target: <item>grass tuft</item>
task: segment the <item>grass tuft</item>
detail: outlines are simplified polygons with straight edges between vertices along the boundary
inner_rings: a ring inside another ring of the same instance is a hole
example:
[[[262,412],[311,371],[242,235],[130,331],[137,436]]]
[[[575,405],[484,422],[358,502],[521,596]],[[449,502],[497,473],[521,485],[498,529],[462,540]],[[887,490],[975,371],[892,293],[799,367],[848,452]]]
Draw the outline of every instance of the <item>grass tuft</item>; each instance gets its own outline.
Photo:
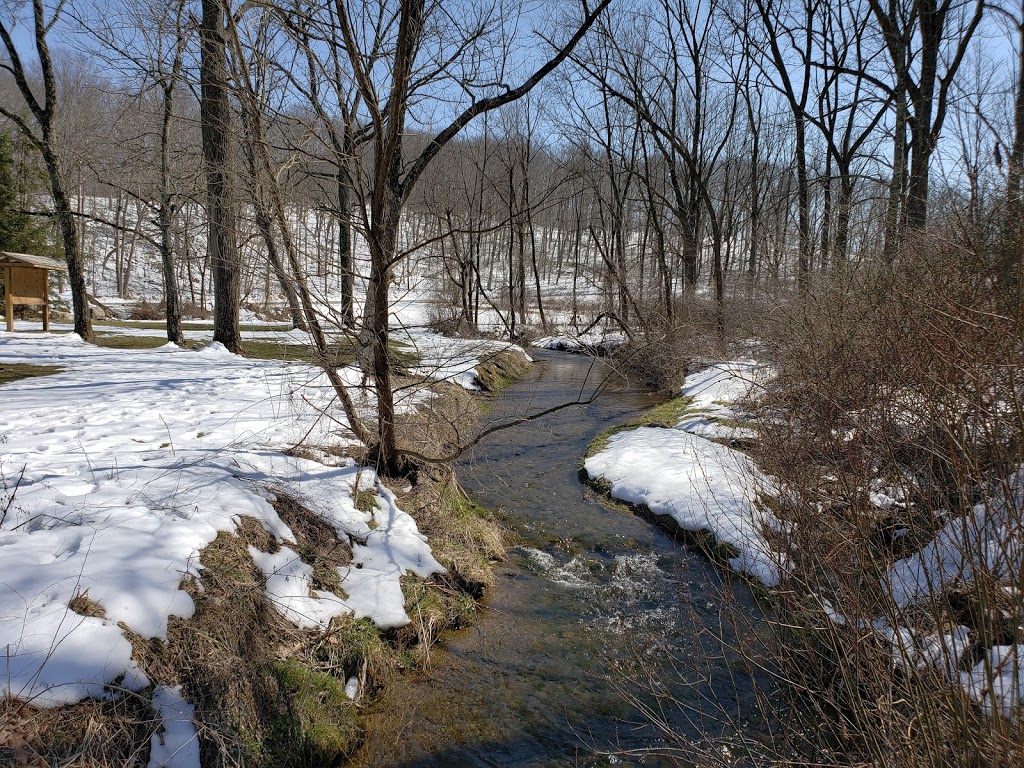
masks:
[[[352,754],[359,744],[362,733],[355,704],[345,695],[344,682],[329,674],[308,668],[298,661],[290,659],[275,663],[273,670],[284,704],[284,710],[271,720],[265,743],[267,763],[285,768],[316,768],[338,765],[341,759]]]
[[[75,595],[69,602],[69,609],[81,616],[97,618],[106,618],[106,614],[105,610],[100,604],[93,600],[88,595],[88,590]]]

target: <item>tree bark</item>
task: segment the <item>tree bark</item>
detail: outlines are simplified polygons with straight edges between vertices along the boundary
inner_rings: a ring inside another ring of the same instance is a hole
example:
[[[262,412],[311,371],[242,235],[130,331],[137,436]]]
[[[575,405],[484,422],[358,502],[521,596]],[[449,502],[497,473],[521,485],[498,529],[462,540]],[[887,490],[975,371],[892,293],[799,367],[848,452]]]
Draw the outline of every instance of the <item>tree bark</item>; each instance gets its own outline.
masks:
[[[202,0],[202,17],[200,27],[201,51],[200,78],[201,82],[200,113],[203,153],[206,170],[208,231],[208,247],[214,288],[214,341],[222,343],[228,350],[237,353],[241,351],[242,343],[239,324],[241,263],[237,243],[236,209],[232,170],[230,102],[228,92],[226,43],[224,33],[224,10],[219,0]]]
[[[174,82],[163,84],[163,103],[161,135],[160,188],[161,196],[158,214],[158,224],[160,231],[160,248],[166,312],[166,329],[168,341],[180,345],[185,343],[181,324],[180,299],[175,272],[172,235],[173,215],[173,196],[170,190],[170,154],[171,126],[173,119],[173,106]]]

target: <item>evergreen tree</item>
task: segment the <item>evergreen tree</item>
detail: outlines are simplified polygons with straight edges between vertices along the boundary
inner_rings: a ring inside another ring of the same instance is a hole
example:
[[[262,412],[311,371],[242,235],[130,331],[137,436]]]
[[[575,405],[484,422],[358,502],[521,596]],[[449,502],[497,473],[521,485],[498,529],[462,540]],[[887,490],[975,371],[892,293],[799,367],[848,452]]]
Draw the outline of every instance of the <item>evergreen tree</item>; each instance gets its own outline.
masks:
[[[4,251],[53,256],[59,256],[49,235],[50,222],[26,212],[24,204],[31,185],[33,169],[26,164],[17,162],[15,142],[7,132],[0,132],[0,251]]]

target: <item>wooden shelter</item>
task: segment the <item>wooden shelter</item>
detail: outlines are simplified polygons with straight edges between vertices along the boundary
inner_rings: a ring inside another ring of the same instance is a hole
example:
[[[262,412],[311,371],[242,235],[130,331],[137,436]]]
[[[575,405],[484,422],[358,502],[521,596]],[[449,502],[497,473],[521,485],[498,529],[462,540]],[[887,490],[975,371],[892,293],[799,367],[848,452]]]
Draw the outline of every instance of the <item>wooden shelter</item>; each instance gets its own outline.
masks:
[[[43,331],[49,331],[49,308],[48,273],[52,270],[67,271],[66,264],[48,257],[0,251],[0,267],[4,269],[5,285],[5,312],[7,332],[13,332],[13,309],[16,304],[43,306]]]

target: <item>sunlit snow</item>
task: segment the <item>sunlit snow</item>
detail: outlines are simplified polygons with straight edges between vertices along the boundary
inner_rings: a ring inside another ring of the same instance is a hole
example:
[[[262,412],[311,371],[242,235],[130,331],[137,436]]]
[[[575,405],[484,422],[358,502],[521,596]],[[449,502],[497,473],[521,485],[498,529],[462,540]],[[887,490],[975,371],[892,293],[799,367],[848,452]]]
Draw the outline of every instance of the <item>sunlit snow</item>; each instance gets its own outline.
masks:
[[[718,541],[732,545],[739,553],[729,561],[732,567],[757,579],[767,586],[777,586],[789,564],[788,556],[771,545],[771,533],[780,533],[784,527],[775,517],[755,502],[757,493],[769,483],[746,455],[686,429],[690,420],[683,420],[676,429],[641,428],[612,435],[606,448],[584,462],[589,476],[610,483],[612,496],[626,502],[645,506],[656,515],[669,515],[683,530],[711,532]],[[683,391],[706,411],[733,414],[727,408],[735,399],[746,396],[754,379],[752,363],[736,362],[716,365],[689,378]]]
[[[322,626],[331,612],[349,611],[389,628],[407,622],[398,578],[410,571],[424,576],[441,569],[412,518],[402,511],[372,472],[345,461],[333,467],[283,452],[301,443],[336,446],[354,442],[331,405],[332,393],[315,367],[248,360],[231,354],[218,344],[190,352],[170,345],[151,351],[106,349],[86,344],[75,336],[14,334],[0,335],[0,362],[62,365],[64,373],[4,384],[0,414],[0,546],[4,565],[0,578],[0,691],[42,706],[53,706],[103,694],[112,682],[133,690],[149,684],[135,663],[119,622],[144,638],[166,636],[169,616],[190,617],[194,604],[180,585],[187,576],[202,577],[198,553],[222,531],[234,531],[241,515],[259,520],[283,546],[278,557],[295,538],[271,505],[274,494],[286,490],[352,542],[353,563],[339,572],[343,595],[297,594],[304,584],[296,566],[287,589],[275,572],[280,564],[260,555],[276,607],[303,626]],[[372,514],[357,510],[352,498],[357,483],[373,489],[383,508]],[[358,381],[358,371],[344,371],[346,378]]]

